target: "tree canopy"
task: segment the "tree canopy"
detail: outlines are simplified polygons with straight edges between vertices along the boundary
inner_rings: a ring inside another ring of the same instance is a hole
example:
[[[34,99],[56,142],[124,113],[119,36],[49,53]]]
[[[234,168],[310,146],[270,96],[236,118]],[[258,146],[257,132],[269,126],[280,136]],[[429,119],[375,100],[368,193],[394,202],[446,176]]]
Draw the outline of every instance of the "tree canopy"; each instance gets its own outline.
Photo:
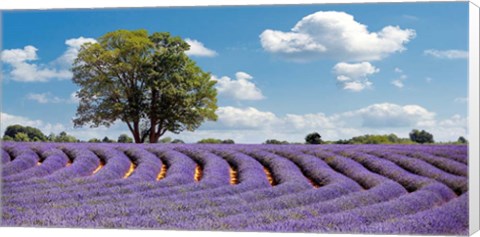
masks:
[[[319,133],[315,132],[308,134],[305,138],[306,143],[309,144],[319,144],[323,143],[322,138],[321,140],[321,135]]]
[[[344,143],[345,144],[408,144],[413,142],[410,139],[406,138],[400,138],[396,135],[394,134],[382,135],[374,135],[366,134],[368,135],[357,136],[352,138]],[[342,144],[342,141],[338,142]]]
[[[429,133],[424,130],[418,131],[420,130],[414,129],[409,134],[411,140],[414,142],[422,144],[425,143],[434,143],[433,135]]]
[[[216,98],[215,81],[210,79],[210,74],[204,71],[184,53],[191,47],[179,37],[173,37],[168,33],[161,33],[157,32],[150,35],[146,30],[119,30],[105,34],[99,38],[97,43],[87,43],[82,46],[72,68],[73,74],[73,80],[81,89],[76,93],[80,100],[76,115],[73,121],[76,127],[87,125],[92,127],[109,126],[119,120],[126,123],[133,136],[135,143],[141,143],[148,141],[155,144],[165,132],[179,133],[184,130],[193,131],[197,128],[206,120],[216,120],[217,99]]]
[[[44,134],[37,128],[32,127],[28,126],[24,126],[17,124],[15,125],[11,125],[7,127],[4,133],[4,139],[10,139],[18,141],[47,141],[47,136]],[[18,133],[22,133],[21,135],[17,136]]]
[[[120,143],[132,143],[133,141],[133,139],[126,134],[122,134],[118,137],[117,142]]]

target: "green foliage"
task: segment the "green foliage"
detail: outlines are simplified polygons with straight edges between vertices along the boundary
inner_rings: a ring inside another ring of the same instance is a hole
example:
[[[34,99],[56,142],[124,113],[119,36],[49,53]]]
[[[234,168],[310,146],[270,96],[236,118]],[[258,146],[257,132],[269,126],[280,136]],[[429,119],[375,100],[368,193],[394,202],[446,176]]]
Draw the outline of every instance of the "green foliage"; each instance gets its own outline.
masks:
[[[184,144],[185,142],[183,140],[179,139],[175,139],[170,143],[177,144]]]
[[[216,120],[216,90],[214,86],[216,82],[210,79],[210,74],[201,70],[185,53],[191,47],[179,37],[173,37],[168,33],[154,33],[150,35],[146,30],[119,30],[105,34],[99,38],[97,43],[86,43],[81,47],[72,69],[73,73],[73,82],[81,88],[77,95],[80,101],[74,121],[76,127],[87,125],[92,127],[109,126],[117,120],[127,123],[136,143],[142,143],[148,141],[155,144],[161,136],[166,132],[178,133],[185,130],[194,131],[206,120]]]
[[[14,139],[12,137],[8,136],[3,136],[2,141],[14,141]]]
[[[350,140],[342,139],[332,142],[334,144],[350,144]]]
[[[289,144],[289,142],[285,141],[281,141],[274,139],[269,139],[265,141],[264,144],[278,144],[276,145],[285,144]]]
[[[308,134],[305,138],[306,143],[309,144],[322,144],[323,142],[321,138],[321,135],[319,133],[315,132]]]
[[[96,138],[91,138],[93,139],[89,139],[88,142],[91,143],[99,143],[102,141]]]
[[[166,137],[161,139],[157,142],[162,143],[171,143],[172,142],[172,138],[170,137]]]
[[[213,138],[208,138],[200,140],[196,143],[203,144],[218,144],[222,143],[222,140]]]
[[[433,136],[433,135],[429,133],[424,130],[420,131],[416,129],[413,129],[411,133],[409,134],[411,141],[422,144],[425,143],[434,143]]]
[[[348,141],[348,144],[407,144],[412,142],[409,139],[401,138],[394,134],[390,134],[386,135],[366,135],[354,137]]]
[[[29,142],[30,140],[30,139],[27,133],[19,132],[15,134],[14,141],[23,142]]]
[[[133,139],[126,134],[122,134],[118,137],[117,142],[120,143],[132,143],[133,141]]]
[[[78,142],[78,139],[73,136],[69,135],[65,132],[63,131],[57,136],[54,135],[54,142],[70,142],[68,143]]]
[[[468,140],[462,136],[460,136],[457,141],[457,143],[462,144],[468,144]]]
[[[17,125],[11,125],[7,127],[4,133],[4,140],[6,136],[16,139],[15,138],[18,133],[23,133],[27,135],[28,139],[28,141],[47,141],[47,137],[38,129],[33,127],[28,126],[24,126],[16,124]]]
[[[106,135],[102,140],[103,143],[112,143],[116,141],[109,139]]]
[[[235,144],[234,140],[230,139],[226,139],[221,142],[223,144]]]

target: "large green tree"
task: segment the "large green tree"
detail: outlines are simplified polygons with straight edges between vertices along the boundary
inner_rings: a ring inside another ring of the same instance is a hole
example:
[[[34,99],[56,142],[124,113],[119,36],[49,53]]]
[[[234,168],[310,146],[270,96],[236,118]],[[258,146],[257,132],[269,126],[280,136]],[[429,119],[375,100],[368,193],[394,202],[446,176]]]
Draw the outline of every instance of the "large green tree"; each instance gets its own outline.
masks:
[[[166,132],[178,133],[184,130],[193,131],[199,127],[205,120],[216,120],[217,101],[216,96],[215,81],[210,79],[210,74],[204,71],[184,53],[191,47],[179,37],[173,37],[168,33],[154,33],[150,35],[146,30],[129,31],[124,29],[105,34],[99,38],[97,43],[86,43],[81,47],[72,69],[73,73],[73,81],[81,88],[77,94],[80,100],[74,123],[77,127],[89,124],[92,127],[109,126],[118,120],[125,122],[131,132],[136,143],[142,143],[146,141],[154,144]]]

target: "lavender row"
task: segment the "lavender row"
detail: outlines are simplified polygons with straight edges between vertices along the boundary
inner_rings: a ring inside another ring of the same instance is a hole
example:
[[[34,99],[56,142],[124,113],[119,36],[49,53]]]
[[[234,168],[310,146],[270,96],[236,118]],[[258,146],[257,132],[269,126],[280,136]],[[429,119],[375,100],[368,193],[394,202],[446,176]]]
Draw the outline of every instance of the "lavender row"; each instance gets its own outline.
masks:
[[[414,173],[418,174],[422,176],[431,178],[443,183],[448,186],[457,193],[460,194],[468,191],[468,178],[460,176],[453,175],[445,172],[426,162],[422,160],[411,158],[406,156],[389,153],[379,150],[374,151],[368,151],[372,154],[391,161],[405,169],[407,169]]]
[[[69,158],[60,150],[52,148],[44,151],[41,154],[42,161],[41,165],[37,165],[36,167],[28,169],[26,171],[16,174],[3,178],[2,182],[7,182],[8,183],[28,180],[46,176],[66,166],[69,160]]]

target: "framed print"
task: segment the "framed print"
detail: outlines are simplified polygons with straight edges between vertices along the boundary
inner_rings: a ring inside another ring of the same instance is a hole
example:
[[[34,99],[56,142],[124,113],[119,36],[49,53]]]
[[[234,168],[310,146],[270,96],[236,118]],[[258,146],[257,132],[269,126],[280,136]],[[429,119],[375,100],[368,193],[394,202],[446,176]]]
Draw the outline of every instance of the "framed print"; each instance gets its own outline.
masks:
[[[278,2],[272,1],[228,3],[200,2],[154,3],[150,1],[135,3],[100,3],[73,1],[65,6],[27,1],[29,5],[16,5],[10,2],[1,7],[2,24],[1,63],[1,231],[75,234],[120,232],[140,234],[285,234],[470,235],[479,229],[479,63],[479,2],[458,1],[420,2]]]

